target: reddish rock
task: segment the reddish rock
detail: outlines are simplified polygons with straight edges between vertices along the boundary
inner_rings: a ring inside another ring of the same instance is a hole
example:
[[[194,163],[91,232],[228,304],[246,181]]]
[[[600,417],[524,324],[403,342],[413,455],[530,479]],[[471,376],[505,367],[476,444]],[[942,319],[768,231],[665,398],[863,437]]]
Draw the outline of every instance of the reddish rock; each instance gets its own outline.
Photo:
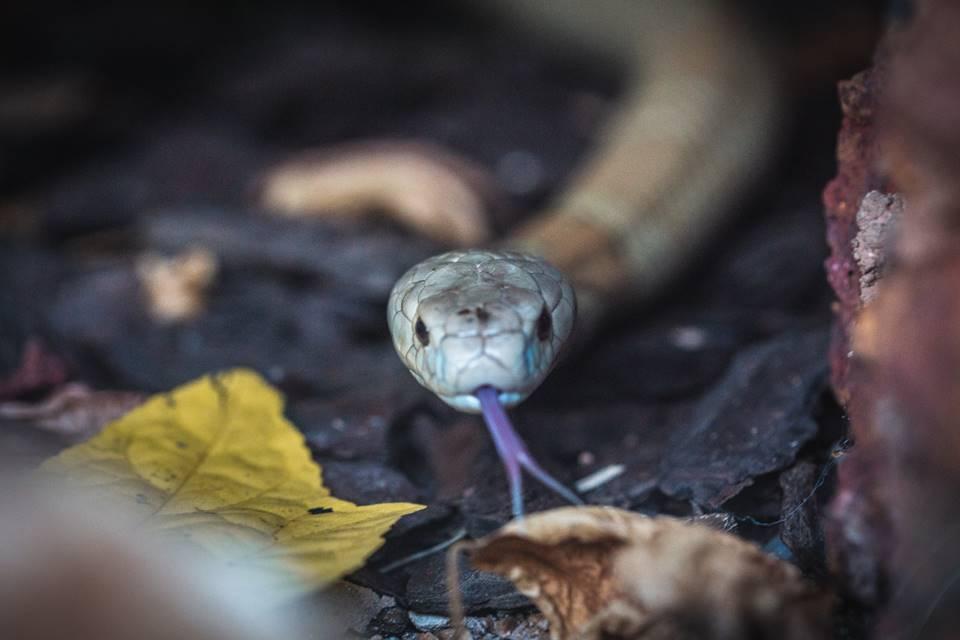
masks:
[[[876,116],[882,78],[885,72],[880,66],[860,73],[849,80],[839,83],[838,92],[843,115],[841,130],[838,135],[837,150],[838,173],[822,192],[827,220],[827,239],[831,254],[825,262],[828,280],[838,297],[835,306],[838,325],[830,350],[831,372],[834,388],[842,402],[849,399],[848,381],[850,342],[850,331],[860,304],[860,274],[853,252],[852,242],[857,232],[856,215],[863,197],[871,190],[882,190],[885,181],[877,169],[878,158]]]
[[[16,398],[27,393],[45,390],[59,385],[67,380],[67,366],[61,358],[47,351],[42,341],[36,338],[30,338],[23,347],[20,365],[16,370],[0,378],[0,400]]]
[[[838,296],[836,337],[831,356],[833,383],[847,410],[856,447],[840,466],[838,493],[833,502],[829,544],[835,568],[844,577],[847,588],[863,600],[886,607],[877,637],[953,638],[960,595],[956,586],[960,555],[955,540],[960,514],[956,499],[960,489],[960,117],[960,50],[956,46],[956,33],[960,32],[960,6],[952,0],[917,0],[912,20],[888,38],[884,70],[859,76],[840,89],[845,121],[838,142],[839,175],[824,191],[831,256],[827,263],[830,281]],[[851,240],[857,235],[856,212],[867,189],[892,192],[893,183],[906,204],[884,273],[873,300],[864,305]]]
[[[955,587],[960,556],[955,540],[960,514],[956,497],[960,491],[960,245],[960,51],[955,35],[960,31],[960,5],[953,0],[918,1],[912,25],[895,39],[896,55],[891,58],[889,90],[882,115],[884,159],[908,203],[896,246],[897,269],[884,285],[872,323],[879,385],[883,395],[875,406],[875,430],[889,464],[881,475],[896,546],[890,560],[893,598],[881,632],[888,637],[954,638],[960,595]]]
[[[828,548],[833,570],[840,576],[846,590],[861,602],[876,606],[884,599],[885,568],[881,561],[889,547],[884,500],[872,491],[876,485],[874,474],[884,466],[875,460],[876,450],[869,446],[871,439],[869,413],[870,384],[867,373],[852,356],[852,339],[861,305],[861,275],[854,251],[854,241],[858,233],[857,214],[866,193],[883,188],[885,180],[878,170],[877,113],[886,70],[882,64],[839,84],[838,90],[843,119],[837,142],[838,173],[823,192],[827,223],[827,239],[831,254],[825,262],[828,280],[837,297],[834,307],[836,318],[829,354],[833,389],[850,416],[851,432],[858,445],[839,467],[838,492],[832,506],[832,518],[827,530]]]

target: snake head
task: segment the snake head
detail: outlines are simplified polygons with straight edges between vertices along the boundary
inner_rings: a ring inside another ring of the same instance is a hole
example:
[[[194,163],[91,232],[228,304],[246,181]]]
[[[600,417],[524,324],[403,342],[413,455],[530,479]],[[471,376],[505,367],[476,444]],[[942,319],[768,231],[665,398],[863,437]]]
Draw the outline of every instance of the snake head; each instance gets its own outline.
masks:
[[[504,251],[467,250],[445,253],[422,262],[407,271],[395,284],[388,305],[388,321],[396,350],[417,381],[456,409],[472,413],[481,412],[476,392],[481,387],[494,387],[503,406],[515,406],[538,387],[554,365],[573,328],[576,305],[573,289],[561,272],[539,258],[519,253]]]

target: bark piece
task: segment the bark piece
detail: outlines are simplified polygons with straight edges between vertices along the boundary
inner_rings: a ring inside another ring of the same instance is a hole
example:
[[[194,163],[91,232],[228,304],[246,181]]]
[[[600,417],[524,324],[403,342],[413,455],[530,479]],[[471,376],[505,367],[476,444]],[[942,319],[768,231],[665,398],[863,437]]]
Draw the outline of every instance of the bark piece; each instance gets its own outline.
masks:
[[[960,488],[960,331],[960,257],[960,135],[958,131],[960,108],[960,52],[955,44],[960,21],[960,6],[949,0],[918,0],[912,3],[912,17],[891,33],[886,46],[887,74],[880,100],[880,143],[852,160],[862,163],[878,155],[907,206],[898,228],[889,269],[872,300],[859,311],[854,322],[843,322],[842,333],[855,338],[853,355],[843,367],[847,374],[842,385],[857,446],[840,468],[838,494],[832,506],[831,549],[849,590],[868,602],[885,606],[876,637],[945,638],[956,636],[957,574],[960,557],[954,542],[957,522],[956,496]]]
[[[849,80],[839,83],[838,90],[843,119],[837,142],[838,175],[824,189],[823,196],[827,221],[827,240],[831,253],[825,264],[828,280],[837,297],[837,303],[834,307],[839,327],[832,340],[830,354],[832,384],[842,403],[850,397],[847,378],[849,374],[850,330],[861,304],[860,275],[852,244],[857,232],[856,215],[865,194],[872,189],[883,189],[886,181],[877,166],[878,155],[876,115],[877,107],[885,76],[885,67],[879,66],[858,74]]]
[[[689,499],[702,506],[715,509],[752,482],[754,477],[790,465],[802,445],[816,434],[817,427],[812,417],[812,407],[821,393],[826,371],[827,335],[821,331],[788,334],[744,351],[737,357],[726,376],[701,401],[688,427],[675,432],[660,465],[660,488],[671,496]]]
[[[863,358],[872,348],[861,336],[854,338],[858,324],[866,321],[860,314],[864,302],[861,267],[855,255],[855,241],[860,230],[857,217],[867,193],[874,190],[892,193],[896,190],[881,170],[878,113],[888,82],[887,52],[880,51],[876,66],[838,85],[843,119],[837,142],[838,173],[823,193],[827,224],[827,239],[832,253],[826,262],[827,278],[837,298],[834,308],[836,320],[830,348],[831,385],[838,399],[847,412],[857,447],[839,466],[837,494],[831,506],[831,520],[827,528],[829,563],[847,593],[862,603],[876,605],[883,599],[885,577],[882,560],[890,553],[886,507],[878,489],[877,473],[881,473],[876,450],[872,450],[870,380]],[[867,280],[874,288],[878,282]]]

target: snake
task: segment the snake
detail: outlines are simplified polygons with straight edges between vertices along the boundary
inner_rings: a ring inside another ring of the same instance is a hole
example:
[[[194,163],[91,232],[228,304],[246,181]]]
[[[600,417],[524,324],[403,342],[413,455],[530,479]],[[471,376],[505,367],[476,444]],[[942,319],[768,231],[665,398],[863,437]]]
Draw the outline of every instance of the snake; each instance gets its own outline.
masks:
[[[571,502],[580,503],[580,499],[547,472],[534,459],[502,410],[523,401],[546,377],[572,332],[576,313],[576,299],[572,285],[560,271],[537,256],[509,251],[469,250],[444,253],[421,262],[405,273],[394,285],[388,303],[388,323],[397,352],[415,378],[447,404],[462,411],[482,414],[507,471],[515,518],[523,515],[521,467]]]
[[[432,257],[410,268],[394,285],[388,301],[387,318],[395,349],[416,380],[447,404],[461,411],[482,414],[506,469],[514,517],[523,517],[522,468],[570,502],[581,503],[581,498],[546,472],[534,459],[507,417],[506,410],[524,400],[541,384],[569,342],[576,319],[579,334],[591,336],[622,299],[650,299],[702,248],[725,220],[746,187],[758,180],[775,138],[778,105],[775,75],[762,45],[735,16],[706,0],[607,0],[585,3],[575,0],[491,0],[482,4],[531,32],[567,46],[584,46],[624,70],[626,89],[597,144],[552,203],[493,247],[460,249]]]

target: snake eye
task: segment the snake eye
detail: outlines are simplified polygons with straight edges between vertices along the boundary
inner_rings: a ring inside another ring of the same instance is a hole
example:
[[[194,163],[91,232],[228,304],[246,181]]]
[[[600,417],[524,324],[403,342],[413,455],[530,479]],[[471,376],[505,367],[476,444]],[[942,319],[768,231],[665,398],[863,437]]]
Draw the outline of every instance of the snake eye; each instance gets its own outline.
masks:
[[[426,327],[422,320],[423,319],[418,318],[415,324],[415,333],[418,340],[423,346],[428,346],[430,339],[429,332]]]
[[[536,327],[536,332],[537,338],[541,341],[545,341],[551,337],[552,331],[552,317],[546,307],[544,306],[537,320]]]

